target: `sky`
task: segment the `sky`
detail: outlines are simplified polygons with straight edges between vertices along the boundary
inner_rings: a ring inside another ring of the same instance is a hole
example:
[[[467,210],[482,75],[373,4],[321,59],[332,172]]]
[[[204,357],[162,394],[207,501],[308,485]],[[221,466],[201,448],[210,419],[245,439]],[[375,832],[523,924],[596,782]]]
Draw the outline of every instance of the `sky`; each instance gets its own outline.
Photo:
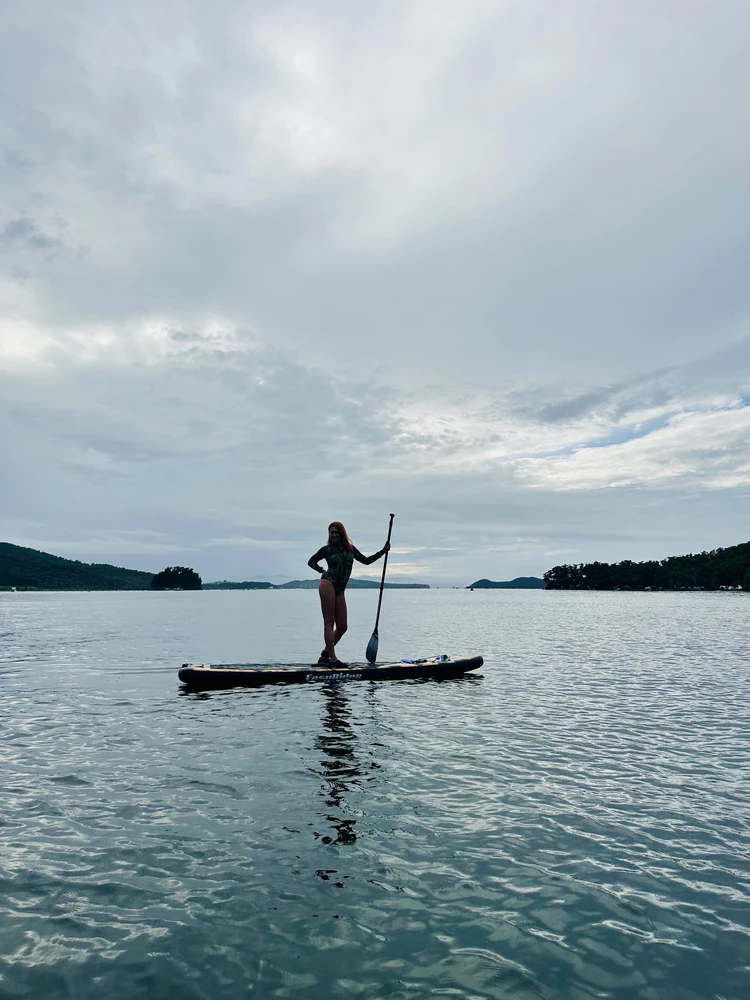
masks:
[[[112,5],[93,0],[9,0],[0,34],[0,539],[72,558],[151,570],[187,564],[208,580],[285,580],[313,576],[305,565],[336,518],[366,554],[383,545],[390,511],[396,514],[388,578],[447,587],[537,574],[563,562],[659,558],[748,541],[750,528],[750,7],[742,0],[449,0],[170,1]],[[379,578],[380,563],[358,574]]]

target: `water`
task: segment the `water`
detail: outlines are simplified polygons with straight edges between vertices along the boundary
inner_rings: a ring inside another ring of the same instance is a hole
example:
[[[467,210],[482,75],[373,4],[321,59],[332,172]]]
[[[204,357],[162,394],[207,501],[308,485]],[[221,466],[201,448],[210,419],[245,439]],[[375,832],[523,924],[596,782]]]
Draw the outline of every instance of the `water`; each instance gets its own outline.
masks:
[[[0,814],[0,997],[67,998],[376,998],[696,1000],[745,1000],[750,993],[750,700],[747,625],[750,597],[739,594],[603,594],[445,591],[386,592],[380,630],[380,657],[482,652],[487,660],[479,675],[445,682],[352,683],[191,694],[181,693],[175,672],[182,661],[305,661],[322,647],[315,592],[245,592],[0,595],[3,793]],[[344,657],[361,659],[374,622],[375,593],[352,592]]]

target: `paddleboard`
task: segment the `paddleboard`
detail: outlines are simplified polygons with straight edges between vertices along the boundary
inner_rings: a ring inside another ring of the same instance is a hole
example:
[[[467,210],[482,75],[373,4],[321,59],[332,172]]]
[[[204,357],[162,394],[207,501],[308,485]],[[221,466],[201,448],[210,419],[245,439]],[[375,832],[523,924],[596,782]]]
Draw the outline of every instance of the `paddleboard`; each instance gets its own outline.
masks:
[[[290,683],[317,683],[335,681],[374,680],[392,680],[430,677],[438,679],[455,677],[483,666],[482,656],[466,657],[440,657],[376,664],[362,663],[350,664],[345,668],[337,668],[321,664],[183,664],[178,675],[181,682],[193,690],[225,689],[239,686],[254,687],[267,684]]]

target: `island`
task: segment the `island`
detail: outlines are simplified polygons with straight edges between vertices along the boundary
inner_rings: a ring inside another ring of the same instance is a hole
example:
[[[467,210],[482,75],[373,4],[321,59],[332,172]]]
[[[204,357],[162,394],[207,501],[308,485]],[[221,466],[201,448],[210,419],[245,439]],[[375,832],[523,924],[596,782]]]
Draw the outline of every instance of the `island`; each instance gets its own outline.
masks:
[[[750,541],[734,546],[656,560],[637,562],[626,560],[613,564],[599,562],[557,565],[543,575],[548,590],[632,590],[647,591],[670,590],[750,590]]]
[[[280,590],[317,589],[319,579],[295,580],[276,585],[263,581],[221,581],[202,583],[200,575],[190,567],[170,566],[156,573],[128,569],[108,564],[87,563],[58,556],[28,547],[2,542],[0,546],[0,591],[58,590],[81,591],[127,590]],[[378,589],[380,581],[352,579],[348,585],[350,589]],[[385,582],[385,587],[391,589],[430,589],[427,584]]]
[[[57,556],[34,549],[5,542],[0,544],[0,589],[9,590],[150,590],[154,574],[115,566],[108,564],[86,563]]]
[[[543,579],[535,577],[517,577],[510,581],[500,582],[493,581],[486,579],[479,580],[470,585],[466,589],[474,590],[479,589],[546,589],[546,584]]]
[[[319,578],[315,579],[293,580],[283,584],[272,584],[268,582],[245,581],[240,583],[228,581],[215,582],[203,584],[203,589],[216,590],[280,590],[317,589],[319,584]],[[350,579],[347,585],[347,589],[379,589],[380,585],[379,581]],[[391,589],[430,589],[429,584],[399,583],[385,582],[384,587]]]

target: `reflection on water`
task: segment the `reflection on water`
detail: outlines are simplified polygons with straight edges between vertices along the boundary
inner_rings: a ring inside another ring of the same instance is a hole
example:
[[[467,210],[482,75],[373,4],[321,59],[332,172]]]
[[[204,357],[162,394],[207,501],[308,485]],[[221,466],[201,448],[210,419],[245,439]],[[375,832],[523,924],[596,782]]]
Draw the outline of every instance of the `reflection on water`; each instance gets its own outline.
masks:
[[[336,836],[315,834],[324,843],[336,843],[347,844],[355,842],[357,838],[355,830],[356,820],[343,815],[347,810],[346,795],[358,781],[361,774],[361,765],[357,752],[358,738],[350,722],[351,708],[344,684],[333,682],[322,687],[323,703],[322,731],[315,740],[315,749],[322,753],[320,773],[324,780],[322,791],[324,801],[328,809],[325,816]]]

